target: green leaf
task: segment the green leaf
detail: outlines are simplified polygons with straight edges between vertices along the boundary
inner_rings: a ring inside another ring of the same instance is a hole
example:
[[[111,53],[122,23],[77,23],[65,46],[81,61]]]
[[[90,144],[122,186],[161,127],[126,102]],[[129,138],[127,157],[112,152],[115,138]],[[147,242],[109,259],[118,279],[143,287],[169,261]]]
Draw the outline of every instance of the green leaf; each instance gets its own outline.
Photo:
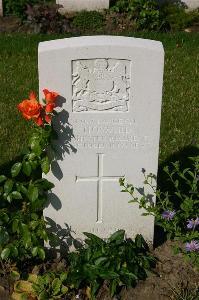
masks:
[[[17,163],[16,163],[12,166],[11,171],[11,173],[12,177],[16,177],[19,173],[21,169],[22,165],[23,164],[19,162]]]
[[[37,200],[38,198],[39,192],[37,187],[31,184],[30,186],[29,184],[28,193],[29,194],[27,194],[30,201],[33,202]]]
[[[67,287],[63,285],[62,286],[61,288],[61,292],[63,295],[67,294],[68,290],[68,287]]]
[[[39,161],[35,160],[30,162],[32,170],[36,170],[38,166],[38,162]]]
[[[119,274],[115,273],[117,272],[107,270],[105,271],[103,271],[99,273],[99,275],[102,279],[107,280],[115,279],[119,278]]]
[[[45,252],[43,248],[38,248],[38,255],[40,258],[40,259],[44,260],[45,258]]]
[[[11,194],[9,194],[6,199],[7,199],[7,200],[10,204],[12,202],[12,198]]]
[[[3,187],[1,185],[0,190],[0,195],[3,195],[4,191]]]
[[[10,193],[13,187],[13,183],[14,185],[13,180],[9,179],[7,180],[6,181],[4,185],[4,192],[8,194],[9,193]]]
[[[117,231],[111,235],[109,239],[108,238],[109,242],[119,241],[123,241],[124,239],[125,234],[125,230],[119,230]]]
[[[12,270],[10,274],[11,277],[13,281],[19,280],[20,279],[20,275],[17,271],[13,270]]]
[[[0,227],[0,245],[3,246],[1,245],[6,244],[9,240],[9,235],[5,228],[4,227]]]
[[[29,296],[27,292],[21,292],[23,293],[19,292],[16,292],[16,290],[13,294],[13,298],[11,299],[24,300],[28,300],[29,298]]]
[[[27,176],[31,176],[30,175],[32,171],[32,168],[30,163],[25,161],[23,163],[22,169],[23,173]]]
[[[40,142],[38,138],[34,138],[33,140],[32,138],[31,144],[31,146],[30,144],[32,150],[36,155],[40,156],[42,152],[41,145],[40,147]]]
[[[49,297],[47,292],[46,291],[42,291],[39,295],[38,300],[49,300]]]
[[[141,234],[137,234],[135,238],[135,243],[137,248],[142,248],[142,247],[146,249],[147,251],[148,249],[148,245]]]
[[[4,260],[8,258],[10,254],[10,249],[8,248],[4,248],[2,252],[1,253],[1,258]]]
[[[19,224],[22,236],[22,241],[26,249],[31,246],[31,235],[29,229],[27,225],[23,223],[21,223]]]
[[[54,184],[50,182],[46,179],[38,179],[40,180],[36,180],[35,183],[36,184],[38,184],[36,185],[42,187],[45,191],[52,190],[50,189],[54,188]]]
[[[12,246],[11,250],[12,256],[17,257],[18,255],[18,251],[17,247],[13,246]]]
[[[18,219],[14,219],[12,225],[12,229],[13,233],[17,232],[19,220]]]
[[[6,176],[2,175],[0,175],[0,183],[4,182],[7,178]]]
[[[46,174],[49,172],[50,168],[50,163],[48,158],[47,155],[44,159],[43,157],[41,164],[42,172]]]
[[[60,279],[63,283],[66,279],[67,279],[68,275],[66,272],[63,272],[62,274],[61,272]]]
[[[31,216],[32,219],[34,220],[38,220],[39,217],[38,216],[36,213],[32,213]]]
[[[34,153],[30,153],[28,156],[28,160],[32,161],[33,160],[34,160],[36,156],[35,155]]]
[[[10,219],[7,213],[3,212],[1,212],[0,219],[0,225],[5,224],[3,223],[8,223],[9,219]]]
[[[23,194],[27,195],[27,191],[28,191],[26,187],[22,184],[20,186],[20,190]]]
[[[118,281],[115,279],[111,281],[110,286],[110,292],[112,298],[114,295],[115,295],[117,287]]]
[[[22,199],[22,196],[20,192],[14,191],[11,193],[12,198],[15,199]]]
[[[108,260],[108,258],[106,257],[100,257],[95,260],[95,265],[99,265],[104,262]]]
[[[84,235],[88,237],[93,244],[102,245],[106,243],[102,240],[102,239],[95,235],[90,233],[84,232],[83,233]],[[90,241],[85,241],[86,243]],[[88,244],[90,244],[89,242]]]
[[[38,247],[34,247],[31,252],[32,252],[33,257],[37,256],[38,252]]]
[[[57,278],[55,278],[52,283],[53,295],[57,295],[60,291],[62,284],[61,280]]]

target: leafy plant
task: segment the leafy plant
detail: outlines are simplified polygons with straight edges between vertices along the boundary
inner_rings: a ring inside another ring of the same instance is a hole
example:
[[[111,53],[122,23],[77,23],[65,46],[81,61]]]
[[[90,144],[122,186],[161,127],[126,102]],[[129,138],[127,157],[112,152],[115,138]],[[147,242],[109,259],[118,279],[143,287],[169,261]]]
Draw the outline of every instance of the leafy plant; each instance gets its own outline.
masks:
[[[194,23],[198,14],[196,10],[194,14],[186,11],[185,8],[187,7],[180,1],[176,0],[172,1],[166,0],[162,1],[152,0],[149,1],[145,0],[117,0],[111,8],[111,10],[121,13],[125,12],[129,14],[134,21],[136,21],[138,29],[159,30],[163,31],[174,30],[181,30]]]
[[[95,11],[81,11],[83,12],[79,12],[74,18],[72,24],[75,28],[81,31],[92,30],[96,31],[102,28],[104,24],[104,19],[103,15],[99,12]]]
[[[60,299],[67,295],[67,299],[71,299],[78,292],[90,299],[94,299],[99,289],[105,281],[109,286],[111,297],[124,285],[129,286],[135,286],[138,280],[146,279],[148,273],[155,264],[155,258],[149,254],[149,250],[147,244],[141,235],[137,235],[134,241],[125,239],[125,234],[124,230],[119,230],[113,234],[106,241],[90,233],[84,233],[87,238],[85,241],[85,245],[76,252],[69,253],[67,257],[68,261],[68,265],[66,270],[62,269],[53,271],[45,271],[43,275],[29,274],[28,280],[19,280],[18,276],[14,288],[13,299],[24,299],[21,297],[28,297],[26,299],[43,300]]]
[[[59,273],[61,274],[56,274],[52,272],[48,272],[50,273],[47,273],[42,276],[38,276],[37,281],[34,283],[33,288],[38,296],[38,299],[48,300],[55,299],[60,299],[60,297],[66,294],[67,294],[68,290],[69,290],[67,286],[64,285],[65,280],[66,282],[67,277],[67,273],[65,272]]]
[[[147,273],[155,263],[155,259],[148,253],[148,246],[141,235],[137,235],[134,241],[130,240],[126,240],[124,236],[125,234],[124,230],[120,230],[111,235],[107,242],[98,237],[90,233],[84,233],[87,238],[85,241],[86,245],[77,252],[70,253],[68,258],[69,262],[68,279],[68,285],[72,284],[75,288],[86,287],[90,289],[90,298],[93,300],[99,288],[103,284],[104,280],[108,281],[111,297],[116,293],[117,289],[123,285],[130,286],[134,286],[138,280],[147,278]]]
[[[192,12],[188,12],[186,11],[184,6],[176,3],[171,3],[167,1],[160,6],[160,20],[161,20],[160,24],[160,29],[163,30],[173,30],[171,31],[177,30],[181,30],[194,23],[195,21],[195,17],[197,14]]]
[[[27,5],[26,15],[27,17],[27,22],[26,22],[35,33],[61,33],[66,32],[69,28],[69,24],[67,19],[62,15],[58,11],[61,6],[53,3],[49,4],[45,3],[41,4],[38,4],[33,6],[31,5]]]
[[[50,300],[59,299],[68,292],[68,288],[63,284],[67,277],[67,273],[62,272],[62,273],[47,272],[43,275],[29,274],[28,279],[26,280],[17,280],[14,286],[14,291],[12,295],[12,299],[29,299]]]
[[[9,259],[16,261],[21,261],[28,258],[33,257],[45,258],[45,252],[43,246],[43,241],[48,241],[49,237],[46,228],[46,222],[42,216],[42,212],[47,200],[46,192],[51,189],[54,185],[47,180],[41,178],[41,173],[48,173],[50,167],[50,163],[46,151],[46,149],[50,141],[52,130],[50,123],[53,115],[54,103],[49,103],[51,92],[44,90],[46,97],[44,101],[44,105],[39,104],[34,93],[30,93],[30,99],[22,102],[17,106],[27,120],[33,120],[33,132],[28,146],[21,159],[10,168],[10,176],[0,175],[0,256],[3,261]],[[54,93],[54,100],[58,94]]]
[[[128,192],[132,198],[128,203],[138,203],[139,207],[145,209],[146,212],[142,215],[153,215],[156,219],[156,223],[163,228],[166,233],[167,231],[168,238],[175,239],[183,242],[184,246],[175,249],[182,252],[195,264],[199,267],[199,258],[198,254],[199,250],[199,233],[198,231],[199,223],[199,157],[191,158],[194,167],[181,170],[179,162],[172,163],[172,170],[168,166],[163,169],[167,175],[172,190],[164,192],[156,189],[156,177],[152,174],[146,175],[145,170],[142,170],[145,178],[144,184],[151,188],[152,192],[157,198],[157,204],[155,204],[151,197],[152,195],[145,193],[144,189],[137,188],[130,184],[126,183],[125,178],[120,178],[120,184],[122,188],[122,192]]]
[[[51,0],[4,0],[3,2],[5,14],[8,15],[12,14],[15,15],[20,16],[18,17],[24,18],[25,16],[25,12],[28,4],[31,5],[33,5],[39,3],[43,3],[49,1],[53,1]]]
[[[159,27],[159,23],[160,17],[157,1],[152,0],[146,1],[148,0],[129,0],[131,1],[125,0],[118,0],[112,8],[112,10],[116,11],[117,12],[126,12],[130,14],[133,20],[135,20],[137,24],[138,29],[156,29]]]

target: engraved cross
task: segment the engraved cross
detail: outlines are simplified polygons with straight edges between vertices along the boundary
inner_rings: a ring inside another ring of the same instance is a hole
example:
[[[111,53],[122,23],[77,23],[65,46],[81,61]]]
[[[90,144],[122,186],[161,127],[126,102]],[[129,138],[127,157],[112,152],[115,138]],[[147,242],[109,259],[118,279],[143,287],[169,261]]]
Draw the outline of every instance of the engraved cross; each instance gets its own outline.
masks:
[[[103,176],[103,168],[104,158],[104,154],[98,154],[98,161],[97,168],[98,172],[97,176],[81,177],[76,176],[76,182],[97,182],[97,218],[96,222],[98,223],[102,223],[102,217],[103,201],[102,197],[103,189],[103,182],[106,181],[110,181],[108,182],[114,181],[118,181],[118,179],[124,176]]]

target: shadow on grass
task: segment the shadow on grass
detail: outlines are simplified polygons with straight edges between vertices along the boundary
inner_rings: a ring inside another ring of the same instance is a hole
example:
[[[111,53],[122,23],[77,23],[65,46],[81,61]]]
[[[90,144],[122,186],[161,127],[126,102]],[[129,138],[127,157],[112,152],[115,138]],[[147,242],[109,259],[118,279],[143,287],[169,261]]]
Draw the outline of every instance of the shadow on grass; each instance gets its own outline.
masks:
[[[194,146],[190,145],[174,153],[170,156],[161,164],[160,164],[158,169],[157,184],[158,189],[162,191],[162,192],[166,192],[168,191],[170,195],[173,195],[173,199],[175,210],[179,209],[180,204],[177,197],[175,196],[174,191],[175,193],[175,188],[173,184],[168,180],[168,176],[164,171],[164,167],[168,166],[172,168],[172,163],[179,161],[180,165],[180,169],[183,170],[187,168],[190,168],[192,172],[194,166],[193,165],[190,159],[190,157],[194,157],[199,156],[199,147]],[[166,236],[161,227],[155,226],[154,241],[154,247],[156,247],[162,244],[166,241]],[[178,177],[179,183],[179,185],[183,194],[187,195],[189,194],[189,190],[187,185],[183,184],[185,182],[184,181]]]

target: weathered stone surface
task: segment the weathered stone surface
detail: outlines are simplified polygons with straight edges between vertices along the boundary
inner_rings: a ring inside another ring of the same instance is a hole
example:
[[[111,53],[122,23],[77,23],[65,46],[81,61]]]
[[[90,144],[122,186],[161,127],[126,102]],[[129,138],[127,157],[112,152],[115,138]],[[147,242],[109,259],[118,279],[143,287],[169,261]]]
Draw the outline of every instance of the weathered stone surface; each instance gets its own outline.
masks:
[[[0,0],[0,16],[3,16],[3,2],[2,1],[4,0]]]
[[[152,217],[143,217],[137,205],[128,203],[129,195],[121,193],[118,181],[119,177],[126,176],[127,180],[137,186],[142,188],[144,179],[141,171],[143,167],[148,172],[157,174],[162,90],[164,55],[162,43],[155,41],[124,37],[102,36],[71,38],[40,43],[39,48],[39,72],[40,94],[42,98],[42,89],[46,88],[57,91],[61,96],[59,101],[62,106],[54,123],[59,139],[54,144],[57,150],[56,159],[53,163],[48,179],[54,183],[55,187],[49,197],[51,203],[45,211],[45,215],[64,227],[65,222],[71,228],[72,234],[75,238],[82,238],[82,232],[90,232],[105,237],[118,229],[125,229],[128,235],[132,237],[138,233],[143,234],[148,241],[153,241],[154,221]]]
[[[77,11],[86,10],[90,11],[95,10],[99,10],[108,9],[109,7],[109,0],[56,0],[56,3],[62,5],[63,7],[61,10],[61,11],[66,12]]]
[[[183,0],[183,2],[187,5],[189,9],[195,9],[199,7],[199,0]]]

